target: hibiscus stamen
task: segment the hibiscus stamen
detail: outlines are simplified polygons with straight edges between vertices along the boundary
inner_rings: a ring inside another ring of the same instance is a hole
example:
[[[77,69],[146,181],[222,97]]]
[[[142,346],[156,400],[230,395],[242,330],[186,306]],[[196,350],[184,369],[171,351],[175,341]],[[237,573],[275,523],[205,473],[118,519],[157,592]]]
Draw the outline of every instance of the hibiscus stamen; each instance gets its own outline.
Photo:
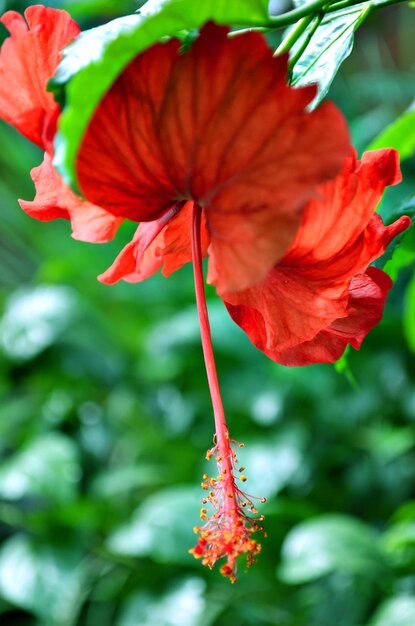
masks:
[[[230,438],[221,396],[213,350],[205,293],[201,249],[201,217],[202,209],[194,202],[192,225],[192,252],[197,309],[199,317],[202,346],[213,408],[215,425],[214,445],[206,454],[206,460],[215,459],[218,473],[214,478],[204,473],[201,487],[209,493],[202,499],[202,507],[199,515],[204,525],[195,527],[195,532],[200,534],[198,542],[189,552],[197,558],[201,558],[204,565],[212,569],[219,559],[227,559],[220,569],[220,573],[235,583],[237,570],[237,558],[245,553],[247,566],[253,565],[261,549],[260,544],[252,538],[252,534],[258,531],[264,532],[259,523],[264,519],[264,515],[258,516],[258,510],[253,506],[252,498],[265,503],[265,498],[257,498],[243,492],[237,485],[236,481],[246,482],[247,478],[243,473],[244,467],[238,468],[237,449],[245,445]],[[247,506],[250,516],[245,512]]]

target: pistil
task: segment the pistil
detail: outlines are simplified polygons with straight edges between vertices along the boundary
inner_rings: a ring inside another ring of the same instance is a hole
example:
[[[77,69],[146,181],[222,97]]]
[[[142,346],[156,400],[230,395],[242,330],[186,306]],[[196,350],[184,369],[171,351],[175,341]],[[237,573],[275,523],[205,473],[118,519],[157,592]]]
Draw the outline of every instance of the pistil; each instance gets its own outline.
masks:
[[[197,558],[202,558],[202,563],[212,568],[220,558],[227,559],[219,571],[235,583],[237,568],[237,558],[245,553],[248,566],[252,564],[261,547],[252,537],[252,533],[263,530],[259,523],[262,519],[252,502],[253,496],[248,496],[237,485],[237,481],[246,482],[244,468],[238,467],[237,450],[244,445],[230,439],[220,390],[214,355],[205,293],[201,247],[201,228],[202,208],[194,202],[192,221],[192,252],[197,311],[199,318],[202,347],[213,408],[215,427],[214,445],[206,454],[207,461],[213,457],[216,461],[218,474],[214,477],[204,474],[201,487],[208,493],[202,500],[201,519],[206,524],[195,527],[195,532],[200,534],[199,541],[190,552]]]

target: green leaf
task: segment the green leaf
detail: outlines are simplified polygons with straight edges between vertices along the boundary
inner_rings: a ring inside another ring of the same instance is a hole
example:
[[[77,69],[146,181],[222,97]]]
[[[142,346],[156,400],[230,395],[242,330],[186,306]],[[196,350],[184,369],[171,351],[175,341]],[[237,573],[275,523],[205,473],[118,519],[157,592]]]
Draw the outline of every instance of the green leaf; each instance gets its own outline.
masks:
[[[97,14],[105,15],[107,18],[111,16],[116,17],[122,14],[135,11],[137,7],[137,0],[60,0],[59,4],[59,8],[67,10],[75,20],[84,19],[90,17],[94,18]]]
[[[415,110],[409,110],[404,113],[392,123],[372,141],[367,150],[372,150],[389,147],[394,148],[399,151],[402,160],[409,158],[415,153]]]
[[[8,355],[13,358],[28,360],[35,357],[55,342],[75,316],[77,300],[74,293],[68,288],[60,286],[41,286],[30,289],[22,289],[14,293],[7,303],[6,309],[0,324],[0,344]]]
[[[309,582],[334,572],[345,573],[369,578],[373,578],[382,571],[383,561],[376,534],[367,526],[361,522],[343,515],[328,514],[300,524],[289,533],[282,547],[282,565],[279,572],[281,579],[285,582],[291,584],[298,584]]]
[[[401,595],[389,599],[382,604],[376,613],[374,618],[368,626],[412,626],[415,622],[415,598],[411,596]]]
[[[391,243],[386,252],[374,265],[381,268],[395,281],[401,269],[410,265],[415,261],[415,225],[413,223],[406,233],[402,234]]]
[[[140,10],[138,14],[119,18],[104,25],[83,33],[71,44],[66,48],[64,57],[51,84],[52,89],[57,93],[57,97],[62,101],[63,93],[62,88],[65,87],[65,107],[59,123],[59,131],[55,143],[55,164],[66,181],[76,187],[75,162],[77,152],[84,133],[95,109],[105,93],[129,62],[145,49],[164,38],[172,36],[180,36],[183,32],[199,28],[210,19],[219,24],[234,24],[242,26],[269,26],[273,23],[268,13],[268,0],[205,0],[199,3],[192,0],[149,0]]]
[[[396,567],[413,569],[415,562],[415,523],[413,519],[409,521],[404,521],[396,523],[383,534],[382,545],[385,552],[390,558],[391,563]]]
[[[406,215],[412,219],[412,224],[408,229],[393,239],[382,256],[373,263],[373,265],[385,271],[394,280],[396,279],[400,269],[410,264],[415,258],[415,197],[405,199],[405,200],[397,206],[390,210],[386,216],[382,215],[386,223],[391,223],[400,217]]]
[[[149,556],[160,562],[174,562],[191,564],[192,562],[187,551],[196,543],[196,537],[193,532],[193,527],[199,523],[198,510],[202,493],[199,489],[183,487],[176,487],[162,490],[151,496],[137,509],[129,523],[116,530],[109,538],[107,545],[110,551],[120,555],[131,556]]]
[[[404,314],[403,321],[404,326],[404,330],[410,349],[415,353],[415,326],[414,322],[415,318],[415,274],[414,274],[407,288],[406,293],[406,298]],[[415,251],[414,256],[415,258]]]
[[[64,503],[74,499],[77,493],[77,486],[81,471],[76,446],[74,442],[64,435],[59,433],[50,433],[32,442],[9,460],[3,463],[0,469],[0,496],[5,499],[16,500],[29,496],[45,498],[51,502]]]
[[[3,544],[0,554],[0,596],[14,605],[25,610],[32,612],[42,619],[42,626],[71,626],[79,609],[81,601],[84,595],[83,585],[84,581],[84,573],[78,553],[73,547],[45,545],[21,535],[16,535]]]
[[[199,626],[206,607],[204,595],[206,584],[204,579],[193,577],[177,581],[165,594],[155,595],[145,592],[138,592],[126,602],[117,621],[116,626],[155,626]]]
[[[366,5],[360,5],[353,8],[327,16],[312,35],[313,21],[308,27],[292,49],[290,55],[293,59],[297,56],[311,35],[311,40],[293,67],[291,83],[295,86],[304,86],[312,84],[318,84],[318,93],[312,104],[313,108],[317,106],[326,95],[342,63],[351,53],[354,41],[354,33],[370,12],[370,8]]]

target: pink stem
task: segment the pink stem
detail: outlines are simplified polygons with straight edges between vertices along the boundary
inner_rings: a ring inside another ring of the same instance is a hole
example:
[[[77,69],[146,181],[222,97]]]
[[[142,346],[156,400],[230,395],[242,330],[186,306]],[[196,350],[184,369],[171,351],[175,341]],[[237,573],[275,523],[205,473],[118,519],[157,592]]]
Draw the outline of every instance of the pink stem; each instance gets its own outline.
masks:
[[[219,453],[222,458],[221,468],[226,470],[228,476],[232,476],[231,449],[223,404],[220,391],[214,355],[212,344],[210,326],[206,301],[202,261],[201,244],[201,219],[202,209],[197,203],[193,203],[192,230],[192,255],[193,261],[196,302],[200,326],[202,347],[207,375],[208,383],[212,401],[218,450]]]

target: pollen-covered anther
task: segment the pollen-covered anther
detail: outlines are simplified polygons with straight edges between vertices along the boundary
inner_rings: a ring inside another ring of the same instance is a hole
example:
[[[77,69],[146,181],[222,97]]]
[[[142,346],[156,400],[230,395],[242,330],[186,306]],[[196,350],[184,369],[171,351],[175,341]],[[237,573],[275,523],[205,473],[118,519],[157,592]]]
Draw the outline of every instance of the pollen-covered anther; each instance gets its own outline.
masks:
[[[210,503],[212,509],[202,507],[200,511],[200,517],[206,523],[197,530],[200,534],[199,541],[191,551],[195,558],[201,558],[202,564],[212,569],[218,560],[224,559],[225,561],[220,568],[220,573],[234,583],[236,579],[238,558],[245,555],[247,567],[251,566],[254,562],[261,549],[260,544],[251,537],[256,532],[265,532],[259,523],[265,516],[258,516],[258,511],[251,500],[264,500],[244,493],[236,484],[236,478],[244,482],[248,479],[245,474],[240,475],[238,470],[236,457],[234,449],[241,444],[226,437],[221,454],[215,454],[216,446],[211,450],[215,455],[218,467],[218,474],[216,478],[209,478],[205,473],[203,485],[209,484],[211,488],[207,497],[203,498],[202,504]],[[244,511],[249,507],[248,514]]]
[[[212,569],[219,559],[225,558],[226,562],[220,567],[220,573],[234,583],[236,579],[238,557],[245,555],[248,568],[254,563],[261,550],[260,544],[252,538],[252,534],[261,529],[254,521],[251,525],[249,518],[242,518],[234,509],[229,518],[219,519],[214,515],[200,531],[201,535],[195,547],[189,551],[197,559],[202,558],[202,564]]]

